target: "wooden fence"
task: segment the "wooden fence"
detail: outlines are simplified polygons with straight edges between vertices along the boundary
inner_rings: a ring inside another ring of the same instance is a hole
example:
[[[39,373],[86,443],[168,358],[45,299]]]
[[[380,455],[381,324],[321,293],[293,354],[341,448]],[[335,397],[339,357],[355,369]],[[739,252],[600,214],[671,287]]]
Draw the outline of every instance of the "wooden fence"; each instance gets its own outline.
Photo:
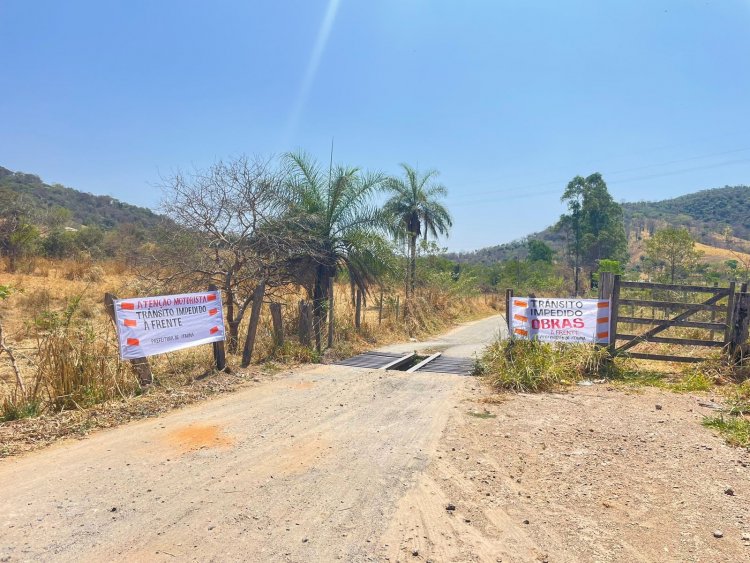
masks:
[[[716,287],[680,284],[664,284],[623,281],[619,275],[602,274],[599,286],[599,299],[611,299],[610,334],[610,351],[613,356],[626,356],[631,358],[680,362],[699,362],[706,359],[702,356],[663,354],[633,350],[647,343],[687,347],[713,348],[722,349],[735,361],[741,361],[748,357],[748,323],[750,304],[747,283],[743,283],[738,293],[734,282],[729,283],[728,287]],[[691,329],[688,335],[662,335],[667,331],[676,328]]]

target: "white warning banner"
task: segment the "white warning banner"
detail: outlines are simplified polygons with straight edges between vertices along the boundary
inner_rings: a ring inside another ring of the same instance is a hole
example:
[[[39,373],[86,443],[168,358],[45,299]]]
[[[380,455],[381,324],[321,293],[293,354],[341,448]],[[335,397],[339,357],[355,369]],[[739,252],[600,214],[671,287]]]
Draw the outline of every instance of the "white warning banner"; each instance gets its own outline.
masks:
[[[114,300],[114,306],[121,359],[132,359],[164,353],[199,345],[225,340],[223,311],[220,291],[206,291],[208,292],[150,297],[143,297]]]
[[[521,339],[538,340],[544,342],[592,343],[609,344],[610,300],[552,298],[514,297],[512,301],[510,325],[512,336]]]

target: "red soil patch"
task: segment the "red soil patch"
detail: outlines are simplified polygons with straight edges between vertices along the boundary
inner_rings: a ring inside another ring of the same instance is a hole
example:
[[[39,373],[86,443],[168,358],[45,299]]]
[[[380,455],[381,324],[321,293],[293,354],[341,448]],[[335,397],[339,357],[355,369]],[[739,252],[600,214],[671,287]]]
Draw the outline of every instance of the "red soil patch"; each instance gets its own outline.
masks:
[[[208,448],[231,446],[232,441],[227,435],[223,434],[219,426],[215,425],[193,425],[171,432],[168,437],[169,444],[174,446],[185,452]]]

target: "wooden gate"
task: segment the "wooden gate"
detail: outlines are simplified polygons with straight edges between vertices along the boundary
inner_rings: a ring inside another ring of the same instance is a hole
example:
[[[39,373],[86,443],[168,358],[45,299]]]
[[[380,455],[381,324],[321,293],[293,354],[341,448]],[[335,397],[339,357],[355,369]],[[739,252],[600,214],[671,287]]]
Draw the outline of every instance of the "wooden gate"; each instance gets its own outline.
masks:
[[[645,343],[666,344],[685,347],[720,348],[733,355],[738,349],[741,355],[747,335],[747,311],[748,303],[747,284],[743,284],[741,293],[735,294],[735,283],[731,282],[728,287],[714,287],[678,284],[664,284],[622,281],[619,276],[603,273],[600,285],[600,298],[610,298],[612,303],[610,333],[611,337],[610,352],[613,356],[624,356],[641,359],[681,362],[702,362],[706,357],[641,352],[632,349]],[[673,335],[659,335],[673,328],[692,329],[687,337],[683,334]],[[642,332],[638,329],[651,326]],[[682,299],[678,300],[677,295],[681,295]]]

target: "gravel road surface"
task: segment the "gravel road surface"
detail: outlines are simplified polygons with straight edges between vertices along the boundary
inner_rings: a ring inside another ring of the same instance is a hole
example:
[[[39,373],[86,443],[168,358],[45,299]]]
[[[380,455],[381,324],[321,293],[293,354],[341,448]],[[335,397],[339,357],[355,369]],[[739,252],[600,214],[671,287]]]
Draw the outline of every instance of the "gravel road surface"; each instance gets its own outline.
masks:
[[[496,315],[477,321],[466,323],[440,336],[430,340],[395,344],[383,347],[379,351],[398,353],[406,353],[414,351],[420,352],[426,350],[434,352],[440,352],[444,355],[452,357],[473,358],[479,354],[489,344],[500,336],[507,337],[507,326],[503,316]]]
[[[82,441],[66,441],[43,451],[0,463],[0,557],[10,561],[49,559],[61,561],[99,560],[294,561],[376,561],[378,542],[397,503],[428,464],[466,378],[459,376],[372,371],[336,366],[306,367],[275,381],[152,419],[102,432]],[[495,317],[452,331],[445,341],[466,344],[493,331],[499,320]]]
[[[750,561],[750,455],[724,444],[722,439],[700,425],[701,416],[712,413],[704,397],[646,389],[634,392],[602,385],[541,395],[492,395],[476,378],[426,373],[385,372],[336,366],[305,367],[264,383],[156,418],[140,421],[0,462],[0,561],[353,561],[630,562],[634,561]],[[464,327],[429,344],[462,353],[496,331],[501,320],[496,317]]]

